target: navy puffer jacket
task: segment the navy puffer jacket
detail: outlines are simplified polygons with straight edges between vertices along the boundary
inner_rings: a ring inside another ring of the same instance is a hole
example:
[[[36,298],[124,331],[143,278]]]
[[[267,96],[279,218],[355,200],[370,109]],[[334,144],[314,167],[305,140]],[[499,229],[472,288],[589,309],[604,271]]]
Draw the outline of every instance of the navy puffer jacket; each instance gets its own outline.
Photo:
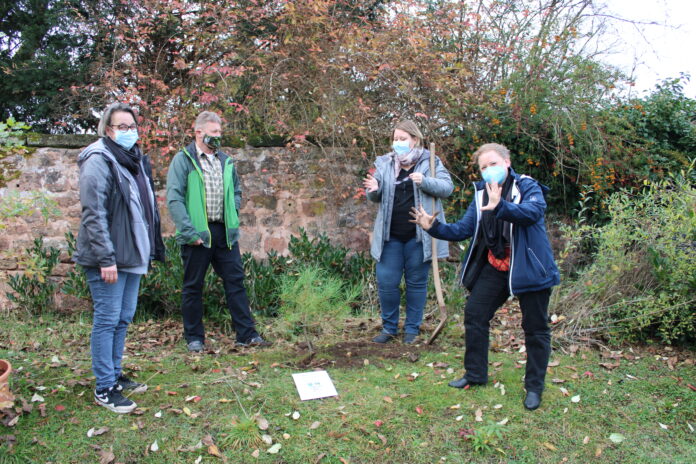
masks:
[[[528,176],[518,175],[510,168],[510,173],[513,177],[513,182],[510,201],[501,200],[494,211],[497,218],[510,222],[511,252],[511,260],[508,282],[510,294],[516,295],[545,289],[560,284],[560,276],[546,232],[544,217],[546,206],[544,195],[549,189]],[[469,206],[463,217],[455,223],[445,224],[435,221],[428,233],[439,240],[460,241],[473,237],[466,254],[460,274],[460,282],[465,274],[476,243],[481,216],[481,209],[485,183],[481,181],[474,184],[475,200]]]

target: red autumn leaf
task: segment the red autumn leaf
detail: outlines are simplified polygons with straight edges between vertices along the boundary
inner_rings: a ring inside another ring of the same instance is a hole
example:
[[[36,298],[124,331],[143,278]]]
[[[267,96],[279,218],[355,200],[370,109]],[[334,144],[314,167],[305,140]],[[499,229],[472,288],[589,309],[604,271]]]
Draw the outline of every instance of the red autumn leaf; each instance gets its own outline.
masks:
[[[415,410],[419,415],[423,414],[423,409],[419,406],[418,405],[415,409]]]
[[[174,396],[178,394],[178,392],[170,391],[166,391],[166,394],[170,396]]]
[[[377,421],[374,421],[374,425],[377,427],[381,427],[383,425],[383,421],[379,420],[375,420]]]
[[[59,411],[63,411],[67,408],[64,406],[59,404],[55,406],[55,410],[61,412]]]

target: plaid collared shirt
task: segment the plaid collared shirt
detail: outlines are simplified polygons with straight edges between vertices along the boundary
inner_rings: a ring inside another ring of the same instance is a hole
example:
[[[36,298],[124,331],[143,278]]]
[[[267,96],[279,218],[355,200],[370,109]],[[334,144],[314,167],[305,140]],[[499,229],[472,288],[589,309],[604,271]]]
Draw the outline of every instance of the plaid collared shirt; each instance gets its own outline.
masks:
[[[204,153],[196,146],[201,164],[204,179],[206,196],[206,211],[209,222],[224,222],[223,203],[224,199],[223,194],[223,174],[221,165],[218,157],[216,153],[209,155]]]

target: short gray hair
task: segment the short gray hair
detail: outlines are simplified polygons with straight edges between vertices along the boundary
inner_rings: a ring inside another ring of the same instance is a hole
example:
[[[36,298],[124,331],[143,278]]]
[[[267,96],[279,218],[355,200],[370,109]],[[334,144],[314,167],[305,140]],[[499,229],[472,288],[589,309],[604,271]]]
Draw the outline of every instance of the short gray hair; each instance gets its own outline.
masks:
[[[215,113],[211,111],[204,111],[198,115],[195,122],[194,129],[196,130],[201,128],[208,123],[216,123],[222,125],[222,121],[220,117]]]
[[[501,144],[495,143],[488,143],[480,146],[473,155],[473,162],[477,163],[480,155],[489,151],[494,151],[498,153],[502,158],[506,160],[510,160],[510,152],[508,148]]]
[[[109,105],[105,110],[99,122],[97,130],[97,134],[101,137],[106,137],[106,128],[111,124],[111,120],[114,113],[119,112],[125,112],[130,113],[133,117],[134,120],[137,124],[137,116],[135,110],[129,105],[124,103],[118,102],[114,102]]]

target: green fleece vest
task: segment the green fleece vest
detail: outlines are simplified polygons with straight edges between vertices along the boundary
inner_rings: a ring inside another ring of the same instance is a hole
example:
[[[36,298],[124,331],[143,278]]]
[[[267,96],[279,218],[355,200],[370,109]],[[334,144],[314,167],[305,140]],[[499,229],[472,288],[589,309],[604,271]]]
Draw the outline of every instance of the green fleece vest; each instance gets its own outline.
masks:
[[[184,147],[183,151],[189,158],[194,168],[188,173],[186,195],[186,208],[193,227],[199,232],[206,232],[207,241],[206,246],[211,247],[211,235],[208,226],[206,203],[205,183],[202,170],[192,155]],[[236,208],[234,193],[234,165],[229,155],[225,161],[223,172],[223,197],[224,219],[226,231],[226,236],[228,247],[232,249],[232,243],[230,243],[230,238],[229,229],[239,229],[239,220]]]

